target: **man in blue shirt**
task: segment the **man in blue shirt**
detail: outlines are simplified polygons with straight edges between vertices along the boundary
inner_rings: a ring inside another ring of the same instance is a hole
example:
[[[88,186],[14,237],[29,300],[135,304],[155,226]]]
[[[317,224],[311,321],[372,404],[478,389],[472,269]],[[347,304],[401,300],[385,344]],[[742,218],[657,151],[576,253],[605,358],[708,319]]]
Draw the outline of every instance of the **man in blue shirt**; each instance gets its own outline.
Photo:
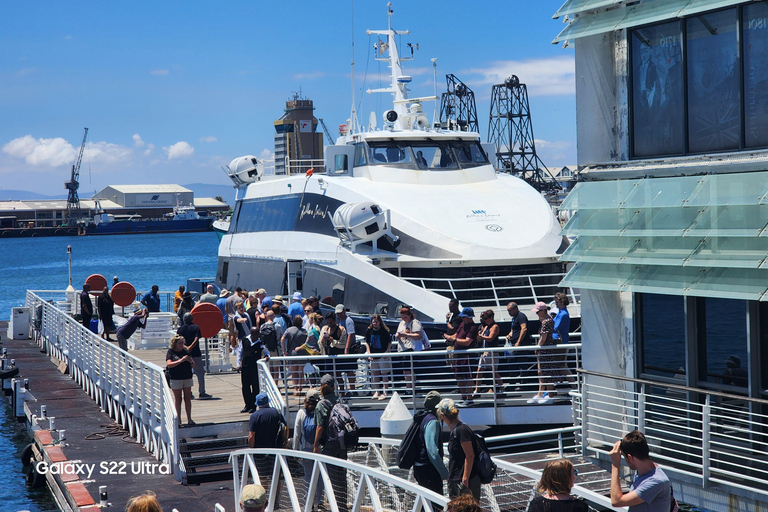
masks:
[[[292,304],[288,307],[288,314],[289,318],[293,319],[297,315],[304,317],[305,313],[303,307],[301,303],[302,297],[300,292],[295,292],[293,295],[293,300]]]
[[[150,292],[146,293],[141,300],[141,303],[146,307],[149,312],[160,312],[160,298],[158,294],[159,288],[157,285],[153,285]]]
[[[661,468],[656,465],[649,457],[649,449],[645,436],[640,432],[636,430],[629,433],[620,441],[616,442],[613,448],[609,453],[612,464],[611,483],[611,502],[614,507],[629,507],[627,512],[669,512],[671,496],[669,480]],[[621,487],[620,472],[622,454],[628,467],[636,472],[629,492],[624,494]]]
[[[227,326],[228,319],[226,309],[226,302],[229,292],[227,289],[222,289],[220,293],[219,298],[216,302],[216,306],[219,308],[222,313],[223,319],[223,325]]]

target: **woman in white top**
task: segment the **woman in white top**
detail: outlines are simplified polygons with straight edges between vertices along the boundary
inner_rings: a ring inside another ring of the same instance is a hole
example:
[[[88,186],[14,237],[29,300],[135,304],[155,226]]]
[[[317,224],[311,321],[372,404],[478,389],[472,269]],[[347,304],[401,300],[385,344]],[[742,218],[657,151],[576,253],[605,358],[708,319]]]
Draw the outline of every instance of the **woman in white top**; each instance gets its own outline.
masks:
[[[398,343],[398,352],[407,352],[420,351],[424,349],[422,338],[422,327],[420,322],[416,319],[412,309],[408,306],[402,306],[400,313],[401,321],[395,334],[395,338]],[[411,373],[409,361],[400,358],[402,371],[407,385],[410,387],[411,383]]]

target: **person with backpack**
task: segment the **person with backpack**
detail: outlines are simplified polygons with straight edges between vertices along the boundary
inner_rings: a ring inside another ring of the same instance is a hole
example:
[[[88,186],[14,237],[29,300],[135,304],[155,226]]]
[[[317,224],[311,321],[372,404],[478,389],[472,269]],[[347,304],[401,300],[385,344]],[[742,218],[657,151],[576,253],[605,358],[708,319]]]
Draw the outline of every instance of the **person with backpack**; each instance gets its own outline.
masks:
[[[475,466],[476,453],[474,440],[475,435],[471,428],[459,420],[459,409],[453,400],[447,398],[440,401],[437,407],[438,416],[449,428],[451,432],[448,445],[449,454],[448,483],[448,490],[450,499],[465,493],[471,493],[476,500],[480,502],[480,493],[481,481]]]
[[[256,410],[255,400],[260,391],[257,366],[258,360],[265,356],[268,360],[269,352],[264,347],[259,337],[259,329],[253,326],[249,336],[242,338],[242,349],[241,384],[242,394],[244,401],[244,406],[240,413],[254,413]]]
[[[331,421],[337,407],[344,405],[339,403],[339,399],[335,392],[335,378],[326,373],[321,379],[320,391],[323,399],[318,403],[315,409],[315,417],[316,433],[313,450],[315,452],[345,460],[347,459],[347,446],[337,437],[339,425]],[[327,468],[339,509],[342,512],[347,510],[347,473],[346,468],[330,465]]]
[[[298,355],[296,351],[307,341],[307,332],[303,327],[303,320],[301,316],[295,315],[293,322],[284,332],[280,341],[281,348],[286,357],[294,357]],[[302,370],[304,362],[297,358],[292,362],[286,362],[286,385],[287,383],[287,375],[291,376],[294,392],[294,396],[298,396],[302,393],[304,382]]]
[[[434,390],[428,393],[424,400],[424,409],[421,414],[414,417],[414,422],[418,416],[421,420],[419,426],[419,438],[420,442],[418,455],[413,466],[414,479],[422,486],[439,494],[443,495],[443,481],[448,478],[449,472],[443,461],[442,425],[437,416],[437,407],[441,400],[441,395]]]
[[[316,427],[314,415],[315,409],[321,398],[320,392],[316,389],[310,389],[306,394],[304,402],[304,408],[298,411],[295,420],[292,444],[293,449],[308,452],[313,452],[316,432]],[[314,461],[310,459],[302,459],[302,464],[304,471],[304,480],[308,490],[310,483],[314,465]],[[315,510],[315,504],[319,505],[321,503],[323,490],[323,481],[319,478],[316,488],[316,492],[312,509]]]
[[[273,311],[268,310],[265,315],[266,321],[259,326],[259,337],[266,349],[273,355],[282,356],[283,352],[280,341],[283,334],[278,323],[274,322],[275,317]],[[277,383],[279,376],[279,367],[270,365],[270,372]]]

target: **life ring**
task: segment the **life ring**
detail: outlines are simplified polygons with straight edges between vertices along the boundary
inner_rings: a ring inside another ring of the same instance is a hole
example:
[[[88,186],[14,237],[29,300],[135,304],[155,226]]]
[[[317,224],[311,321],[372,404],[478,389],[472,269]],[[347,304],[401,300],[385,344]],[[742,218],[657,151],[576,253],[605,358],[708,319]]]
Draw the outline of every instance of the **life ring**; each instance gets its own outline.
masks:
[[[36,464],[32,463],[29,467],[26,476],[26,485],[31,488],[38,488],[43,486],[46,484],[46,480],[45,475],[39,473],[36,468]]]
[[[34,443],[28,443],[22,450],[20,455],[20,459],[22,463],[22,465],[26,467],[28,465],[33,461],[34,455],[33,451]]]
[[[9,379],[15,377],[19,374],[19,369],[16,365],[12,367],[8,368],[5,370],[0,371],[0,379]]]

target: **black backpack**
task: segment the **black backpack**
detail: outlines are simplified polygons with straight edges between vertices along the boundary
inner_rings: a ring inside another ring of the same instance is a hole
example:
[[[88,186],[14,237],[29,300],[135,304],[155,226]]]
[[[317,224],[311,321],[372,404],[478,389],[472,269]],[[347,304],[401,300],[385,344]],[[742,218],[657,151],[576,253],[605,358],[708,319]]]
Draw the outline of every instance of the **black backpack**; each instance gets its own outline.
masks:
[[[329,400],[325,399],[323,401],[326,408],[330,409],[327,428],[327,442],[335,441],[338,442],[342,450],[356,450],[359,440],[359,426],[347,405],[340,402],[332,406]]]
[[[482,484],[490,484],[493,480],[497,471],[497,466],[492,460],[483,436],[477,433],[473,432],[475,437],[475,453],[476,457],[475,462],[475,467]]]
[[[265,347],[269,350],[271,356],[277,355],[277,345],[278,343],[275,326],[273,322],[269,322],[264,324],[260,328],[260,338]]]
[[[287,425],[282,414],[280,414],[278,422],[278,429],[276,437],[274,447],[281,449],[286,448],[287,444],[288,444],[289,434],[288,426]]]
[[[417,412],[414,416],[413,420],[398,448],[396,459],[398,467],[402,469],[410,469],[414,464],[418,457],[422,447],[423,443],[420,430],[421,424],[428,412],[423,410]]]

